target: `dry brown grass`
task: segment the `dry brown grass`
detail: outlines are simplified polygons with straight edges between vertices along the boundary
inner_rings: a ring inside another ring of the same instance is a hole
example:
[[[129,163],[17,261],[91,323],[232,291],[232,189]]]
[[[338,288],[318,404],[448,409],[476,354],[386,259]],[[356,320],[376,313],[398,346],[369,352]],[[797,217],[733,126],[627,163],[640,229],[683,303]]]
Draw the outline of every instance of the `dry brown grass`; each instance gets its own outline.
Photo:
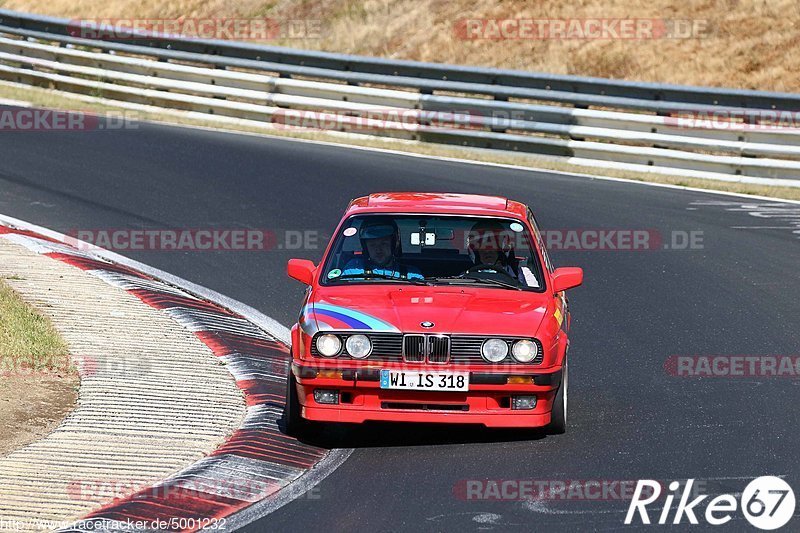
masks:
[[[273,44],[377,56],[639,80],[785,91],[800,91],[800,2],[794,0],[578,0],[569,3],[556,0],[452,0],[329,0],[324,2],[244,0],[176,0],[169,3],[155,0],[0,0],[2,7],[70,17],[136,17],[140,18],[211,17],[268,17],[279,20],[310,19],[323,21],[321,38],[282,40]],[[653,18],[706,20],[709,28],[706,37],[691,39],[619,40],[543,40],[467,41],[456,38],[455,21],[465,18],[525,18],[548,19],[605,18]]]

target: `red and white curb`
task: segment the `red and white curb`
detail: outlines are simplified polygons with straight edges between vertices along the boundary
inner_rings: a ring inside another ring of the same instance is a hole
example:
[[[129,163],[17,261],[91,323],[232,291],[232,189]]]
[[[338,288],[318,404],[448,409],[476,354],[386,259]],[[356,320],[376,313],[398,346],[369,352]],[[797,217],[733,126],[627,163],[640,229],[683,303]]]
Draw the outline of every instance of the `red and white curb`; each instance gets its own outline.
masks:
[[[352,450],[326,450],[303,443],[281,433],[277,423],[282,415],[288,360],[289,330],[254,309],[198,285],[111,252],[17,219],[0,215],[0,235],[39,253],[79,268],[131,293],[150,306],[162,310],[193,333],[223,361],[244,393],[248,411],[243,424],[228,440],[208,456],[157,484],[114,501],[94,511],[63,531],[79,532],[102,531],[195,531],[207,526],[217,529],[233,530],[274,511],[311,488],[346,460]]]

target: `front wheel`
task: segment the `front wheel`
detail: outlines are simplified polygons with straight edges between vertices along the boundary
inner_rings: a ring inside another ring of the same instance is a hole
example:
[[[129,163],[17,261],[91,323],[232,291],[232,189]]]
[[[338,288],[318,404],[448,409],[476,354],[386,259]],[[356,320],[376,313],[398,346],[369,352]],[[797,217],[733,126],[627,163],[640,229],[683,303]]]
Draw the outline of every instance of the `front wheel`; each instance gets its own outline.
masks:
[[[567,423],[568,401],[568,368],[567,359],[565,355],[562,371],[562,380],[554,401],[551,416],[551,421],[548,427],[549,434],[564,434],[566,431]]]
[[[307,421],[301,417],[301,407],[299,401],[297,390],[297,383],[290,367],[287,379],[287,384],[283,417],[286,435],[296,437],[300,437],[306,429]]]

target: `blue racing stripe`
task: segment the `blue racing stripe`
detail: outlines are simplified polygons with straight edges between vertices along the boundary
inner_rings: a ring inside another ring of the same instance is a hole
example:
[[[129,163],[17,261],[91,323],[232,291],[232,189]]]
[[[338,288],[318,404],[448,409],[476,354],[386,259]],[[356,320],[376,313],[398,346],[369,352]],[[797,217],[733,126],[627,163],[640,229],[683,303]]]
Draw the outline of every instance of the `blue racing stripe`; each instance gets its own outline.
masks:
[[[370,315],[355,310],[329,304],[319,302],[314,304],[314,311],[318,313],[322,310],[328,311],[345,315],[352,319],[364,324],[365,328],[377,331],[400,331],[395,326]]]
[[[314,311],[316,315],[326,315],[337,319],[345,323],[353,329],[372,329],[369,325],[359,320],[340,312],[328,309],[320,309],[315,307]]]

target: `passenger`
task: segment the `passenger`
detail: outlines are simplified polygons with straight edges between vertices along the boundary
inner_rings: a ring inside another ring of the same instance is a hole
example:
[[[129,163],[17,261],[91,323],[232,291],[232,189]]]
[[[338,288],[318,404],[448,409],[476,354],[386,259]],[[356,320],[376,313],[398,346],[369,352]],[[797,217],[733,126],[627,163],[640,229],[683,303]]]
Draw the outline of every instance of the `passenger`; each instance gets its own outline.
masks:
[[[503,226],[496,220],[483,220],[474,224],[469,235],[469,254],[475,266],[485,265],[495,269],[501,270],[524,286],[528,284],[515,256],[513,245],[508,243],[508,239],[504,234]]]

